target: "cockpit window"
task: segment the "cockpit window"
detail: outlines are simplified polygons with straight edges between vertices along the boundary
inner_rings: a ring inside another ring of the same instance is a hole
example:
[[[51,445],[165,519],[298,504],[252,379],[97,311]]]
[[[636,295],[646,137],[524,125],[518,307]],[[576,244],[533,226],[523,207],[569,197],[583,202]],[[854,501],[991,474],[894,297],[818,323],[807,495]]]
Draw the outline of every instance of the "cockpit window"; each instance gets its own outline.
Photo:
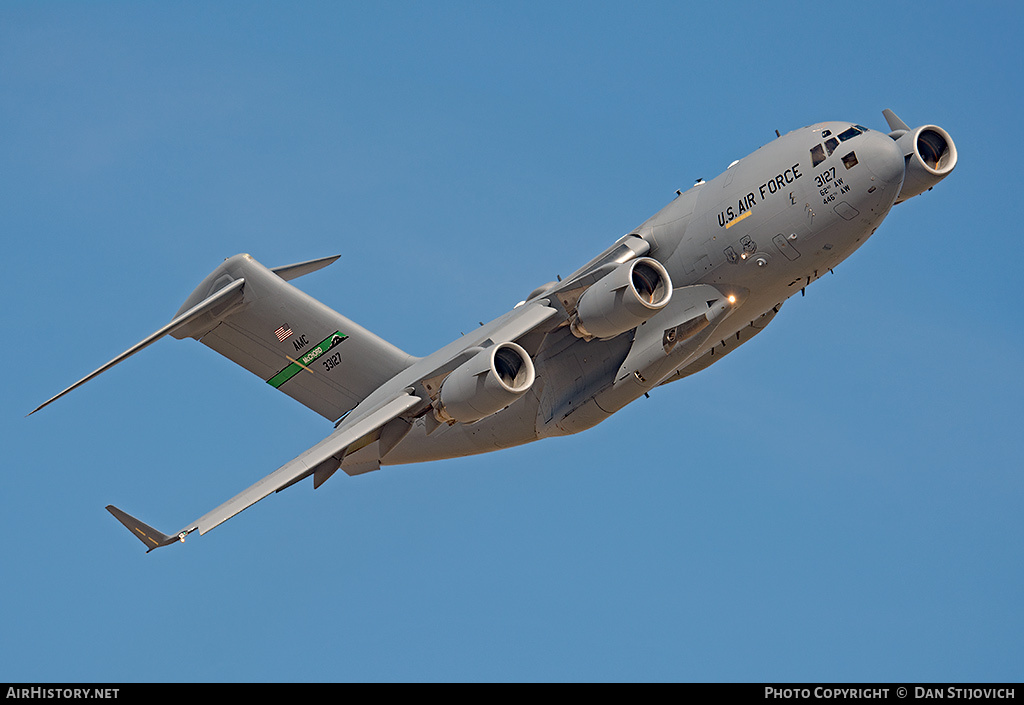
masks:
[[[810,152],[812,159],[812,166],[815,167],[825,160],[826,157],[822,145],[818,144],[811,148]]]
[[[840,141],[833,137],[825,141],[826,150],[829,156],[833,153],[838,146]]]
[[[840,141],[845,141],[850,139],[862,133],[862,130],[855,126],[853,126],[841,133],[840,133],[839,137]]]
[[[860,132],[865,132],[869,131],[869,129],[865,127],[859,125],[855,125],[855,127],[862,131]]]

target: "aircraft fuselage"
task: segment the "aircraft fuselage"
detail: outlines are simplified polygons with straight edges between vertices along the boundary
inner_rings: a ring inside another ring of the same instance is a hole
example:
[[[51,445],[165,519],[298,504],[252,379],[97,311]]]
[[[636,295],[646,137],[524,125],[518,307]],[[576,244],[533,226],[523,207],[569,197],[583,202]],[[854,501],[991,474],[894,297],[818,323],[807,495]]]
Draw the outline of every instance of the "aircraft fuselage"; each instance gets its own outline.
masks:
[[[891,135],[842,122],[823,122],[788,133],[733,164],[713,180],[697,183],[631,232],[651,245],[646,255],[659,261],[669,272],[676,293],[692,291],[697,299],[703,284],[733,298],[727,312],[698,333],[670,347],[662,340],[687,314],[674,302],[636,329],[607,340],[581,340],[565,327],[546,333],[531,351],[539,378],[545,381],[503,410],[476,423],[431,429],[421,418],[403,440],[381,460],[382,464],[408,463],[479,453],[588,429],[657,386],[701,370],[755,335],[774,317],[782,303],[851,255],[877,228],[896,201],[905,178],[904,154]],[[654,330],[649,354],[637,349],[646,330]]]
[[[195,289],[169,323],[31,411],[36,412],[163,337],[194,338],[336,424],[330,435],[238,494],[170,535],[109,504],[106,509],[151,551],[214,528],[260,500],[311,476],[316,489],[340,469],[353,476],[394,465],[477,454],[589,429],[653,388],[701,371],[758,334],[772,321],[784,302],[852,254],[876,229],[893,206],[931,189],[956,167],[956,148],[947,132],[933,124],[912,128],[887,109],[888,135],[840,121],[821,123],[788,133],[732,165],[710,182],[701,181],[566,278],[540,286],[508,312],[423,358],[410,355],[287,282],[338,260],[338,255],[268,269],[244,252],[224,260]]]

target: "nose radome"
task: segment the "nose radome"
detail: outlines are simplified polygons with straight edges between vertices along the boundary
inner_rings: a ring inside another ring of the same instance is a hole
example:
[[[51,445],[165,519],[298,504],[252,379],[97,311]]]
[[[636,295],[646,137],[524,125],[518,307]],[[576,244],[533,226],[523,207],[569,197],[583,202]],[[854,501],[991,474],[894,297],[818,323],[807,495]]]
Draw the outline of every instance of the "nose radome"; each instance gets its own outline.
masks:
[[[865,153],[859,157],[861,161],[865,162],[876,177],[889,184],[900,183],[905,177],[905,161],[899,148],[895,141],[887,135],[877,132],[873,132],[865,135],[871,139],[862,147],[858,147],[858,153],[863,149]]]

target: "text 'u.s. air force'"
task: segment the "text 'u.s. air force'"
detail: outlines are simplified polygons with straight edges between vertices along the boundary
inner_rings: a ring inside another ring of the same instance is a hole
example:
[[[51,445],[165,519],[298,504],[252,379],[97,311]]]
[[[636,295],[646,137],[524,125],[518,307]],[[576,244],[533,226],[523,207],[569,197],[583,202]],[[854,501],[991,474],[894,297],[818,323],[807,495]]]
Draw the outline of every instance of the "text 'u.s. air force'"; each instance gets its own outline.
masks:
[[[791,184],[802,176],[798,163],[786,169],[759,185],[756,190],[750,192],[738,199],[736,207],[730,206],[718,214],[718,222],[720,227],[728,227],[731,222],[742,217],[755,206],[759,203],[765,201],[771,196],[783,191],[787,184]]]

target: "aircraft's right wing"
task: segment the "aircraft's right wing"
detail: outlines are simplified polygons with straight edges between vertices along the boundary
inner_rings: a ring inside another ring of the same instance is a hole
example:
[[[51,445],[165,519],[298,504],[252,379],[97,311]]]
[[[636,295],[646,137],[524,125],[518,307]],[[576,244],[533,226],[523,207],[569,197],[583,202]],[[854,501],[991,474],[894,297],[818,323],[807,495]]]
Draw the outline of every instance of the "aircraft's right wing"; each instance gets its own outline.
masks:
[[[188,534],[196,530],[203,534],[272,493],[281,490],[314,473],[330,474],[338,468],[347,448],[366,436],[374,433],[390,421],[422,403],[421,398],[405,392],[372,411],[343,421],[337,430],[322,441],[228,501],[189,524],[174,534],[167,535],[151,527],[112,505],[107,506],[108,511],[124,525],[151,550],[183,540]]]

